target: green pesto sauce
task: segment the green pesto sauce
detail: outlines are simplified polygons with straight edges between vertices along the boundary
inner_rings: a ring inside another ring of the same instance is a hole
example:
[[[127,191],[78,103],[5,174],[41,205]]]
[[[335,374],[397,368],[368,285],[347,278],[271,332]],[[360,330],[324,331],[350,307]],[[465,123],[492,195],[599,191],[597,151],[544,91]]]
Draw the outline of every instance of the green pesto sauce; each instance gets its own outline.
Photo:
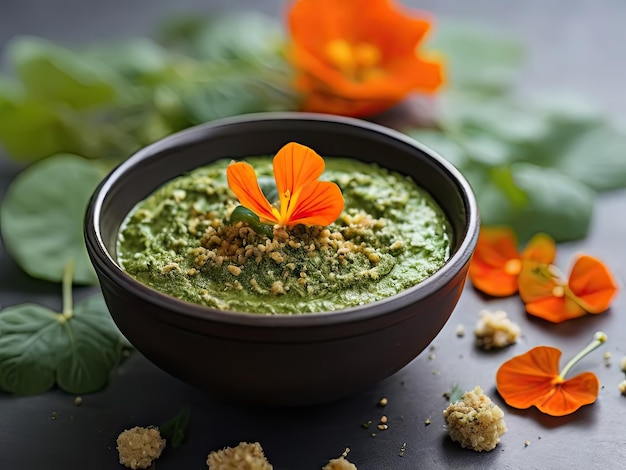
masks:
[[[129,274],[152,288],[183,300],[221,309],[243,312],[291,314],[337,310],[369,303],[391,296],[419,283],[437,271],[450,256],[450,226],[444,214],[429,194],[407,177],[371,164],[341,158],[325,158],[326,168],[321,179],[338,183],[345,199],[345,208],[338,220],[326,228],[300,226],[289,232],[290,240],[275,237],[271,240],[246,229],[246,223],[228,224],[229,214],[239,204],[226,182],[226,170],[229,160],[218,161],[170,181],[136,206],[126,219],[119,233],[117,251],[120,264]],[[270,201],[277,199],[270,157],[247,158],[254,167],[262,189]],[[222,230],[233,233],[244,233],[236,251],[216,247]]]

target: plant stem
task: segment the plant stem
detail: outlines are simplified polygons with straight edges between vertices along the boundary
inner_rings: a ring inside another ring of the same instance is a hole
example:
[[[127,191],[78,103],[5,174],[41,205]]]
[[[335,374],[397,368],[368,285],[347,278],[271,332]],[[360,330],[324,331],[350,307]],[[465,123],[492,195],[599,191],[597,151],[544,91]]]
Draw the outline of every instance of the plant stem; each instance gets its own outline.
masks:
[[[594,340],[586,347],[570,360],[560,373],[559,377],[564,380],[566,375],[575,364],[588,354],[596,349],[601,345],[607,340],[607,335],[603,332],[599,331],[594,336]]]
[[[73,315],[73,307],[72,286],[74,267],[74,260],[69,260],[65,266],[63,278],[62,283],[62,298],[63,310],[61,314],[64,320],[69,320]]]

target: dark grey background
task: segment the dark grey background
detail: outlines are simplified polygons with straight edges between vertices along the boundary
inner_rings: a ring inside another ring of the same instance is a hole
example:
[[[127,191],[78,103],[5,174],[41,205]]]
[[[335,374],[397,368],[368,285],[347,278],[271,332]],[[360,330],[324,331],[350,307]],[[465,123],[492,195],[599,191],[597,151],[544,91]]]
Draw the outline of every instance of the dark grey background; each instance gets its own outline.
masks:
[[[617,385],[625,376],[619,370],[619,359],[626,354],[626,302],[622,293],[609,312],[556,326],[526,316],[517,298],[488,302],[468,287],[450,321],[433,343],[433,351],[427,351],[394,376],[370,390],[340,402],[307,409],[285,410],[252,409],[220,402],[162,373],[136,353],[113,373],[110,385],[102,392],[85,397],[82,407],[75,407],[72,396],[56,391],[38,397],[20,398],[0,394],[0,468],[9,470],[68,469],[118,469],[114,438],[124,427],[162,423],[184,404],[192,405],[193,416],[187,444],[175,451],[168,450],[157,466],[160,470],[203,468],[207,452],[243,440],[260,440],[277,470],[317,469],[350,446],[350,457],[361,470],[453,468],[543,469],[626,468],[626,448],[624,441],[626,398],[619,395]],[[412,1],[404,3],[447,16],[484,21],[517,34],[529,48],[528,66],[519,78],[520,93],[573,90],[620,118],[625,116],[626,53],[626,3],[622,0],[527,0],[521,3],[498,0],[464,0]],[[16,34],[35,34],[69,44],[148,34],[170,13],[210,14],[215,10],[253,8],[280,16],[284,9],[285,1],[145,0],[0,0],[0,47]],[[552,418],[533,410],[517,411],[504,406],[493,388],[495,370],[505,359],[542,343],[560,347],[568,359],[591,339],[592,333],[600,328],[609,334],[609,342],[575,369],[595,371],[603,385],[597,402],[568,417]],[[441,415],[446,400],[440,395],[456,382],[467,389],[480,384],[505,411],[509,431],[495,451],[480,454],[462,449],[447,438]],[[588,239],[560,246],[557,262],[565,267],[573,253],[581,250],[605,260],[623,285],[626,277],[626,257],[623,246],[626,235],[626,191],[601,196]],[[481,308],[504,308],[523,328],[521,342],[505,351],[487,355],[473,348],[471,331]],[[59,286],[32,280],[22,273],[0,248],[0,307],[27,301],[40,301],[52,307],[59,308]],[[374,437],[359,425],[368,420],[376,421],[384,412],[389,418],[390,428]],[[0,198],[17,169],[11,162],[0,156]],[[468,334],[463,339],[455,336],[456,325],[464,324]],[[385,411],[375,406],[381,395],[390,398]],[[605,366],[601,355],[608,350],[613,356],[610,367]],[[399,457],[400,447],[406,442],[404,457]],[[385,345],[372,345],[385,354]]]

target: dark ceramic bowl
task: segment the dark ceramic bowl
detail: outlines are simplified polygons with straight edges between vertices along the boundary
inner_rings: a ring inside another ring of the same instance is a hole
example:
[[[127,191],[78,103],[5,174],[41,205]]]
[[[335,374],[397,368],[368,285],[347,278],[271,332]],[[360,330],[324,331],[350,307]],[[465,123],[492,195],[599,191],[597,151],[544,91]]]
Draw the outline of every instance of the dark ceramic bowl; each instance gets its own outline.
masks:
[[[139,151],[113,171],[99,186],[88,207],[85,229],[87,248],[112,317],[128,340],[152,362],[167,372],[191,384],[231,400],[267,405],[305,405],[326,402],[365,389],[401,369],[429,345],[449,318],[460,296],[479,231],[479,219],[475,199],[468,183],[453,166],[427,148],[402,134],[380,126],[354,119],[297,113],[268,113],[231,118],[195,127],[166,138]],[[223,311],[181,301],[147,287],[126,274],[116,261],[116,239],[121,223],[134,206],[162,184],[187,171],[222,158],[272,154],[289,141],[296,141],[312,148],[322,155],[346,157],[377,163],[410,176],[433,195],[448,216],[453,232],[453,255],[440,270],[423,282],[392,297],[373,303],[340,311],[291,316],[271,316]]]

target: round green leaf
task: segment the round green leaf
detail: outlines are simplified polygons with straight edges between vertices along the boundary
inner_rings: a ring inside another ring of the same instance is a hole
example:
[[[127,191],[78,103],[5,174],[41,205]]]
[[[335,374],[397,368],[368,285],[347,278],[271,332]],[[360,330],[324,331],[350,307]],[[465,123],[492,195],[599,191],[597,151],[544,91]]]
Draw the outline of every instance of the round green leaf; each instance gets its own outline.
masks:
[[[626,187],[626,133],[619,130],[609,125],[605,125],[589,131],[578,137],[567,149],[557,163],[558,167],[565,173],[598,191],[607,191]]]
[[[465,149],[462,148],[461,145],[443,132],[431,129],[412,129],[405,132],[410,136],[419,142],[431,148],[459,169],[463,169],[469,162]]]
[[[549,233],[557,242],[583,239],[587,234],[592,215],[595,193],[582,183],[557,170],[526,163],[518,163],[510,166],[511,176],[510,184],[515,186],[515,191],[522,191],[526,200],[517,204],[507,197],[507,192],[512,193],[514,188],[503,188],[506,180],[502,178],[480,188],[477,196],[482,222],[486,225],[509,225],[515,230],[520,240],[527,240],[536,233],[541,232]]]
[[[59,356],[57,346],[63,342],[63,334],[56,319],[57,315],[52,311],[39,305],[29,304],[25,304],[8,308],[0,312],[0,389],[20,395],[30,395],[42,393],[50,389],[54,385],[56,364]]]
[[[500,92],[511,87],[518,75],[524,54],[524,47],[518,39],[504,31],[482,24],[458,21],[439,18],[433,37],[427,48],[442,52],[445,57],[450,77],[450,86],[456,88],[470,88],[487,92]]]
[[[5,106],[0,105],[0,143],[9,155],[17,160],[32,162],[69,149],[76,149],[79,145],[73,131],[65,120],[53,110],[43,103],[28,99]]]
[[[45,392],[56,384],[62,389],[71,393],[88,393],[96,391],[106,385],[111,371],[120,359],[122,350],[128,344],[112,321],[102,296],[94,296],[78,304],[71,315],[59,314],[38,305],[28,304],[10,307],[0,312],[0,389],[19,395],[31,395]]]
[[[19,78],[26,89],[31,95],[41,99],[63,102],[76,109],[88,109],[113,102],[116,98],[115,77],[111,70],[101,63],[80,56],[67,49],[61,47],[41,38],[24,36],[16,39],[8,46],[8,54]]]
[[[199,54],[202,59],[216,61],[214,60],[252,59],[259,61],[266,60],[275,61],[278,56],[277,52],[283,45],[285,41],[284,31],[280,21],[273,17],[257,12],[250,11],[243,14],[219,16],[209,23],[198,34],[197,46]]]
[[[77,156],[68,154],[61,154],[36,163],[26,169],[16,177],[10,185],[0,208],[0,227],[7,250],[21,267],[30,275],[36,278],[57,282],[61,281],[64,269],[68,261],[73,260],[76,266],[73,279],[75,283],[94,284],[97,280],[87,255],[83,235],[83,218],[89,198],[103,177],[103,172],[92,162]]]
[[[67,345],[57,365],[57,384],[64,390],[71,393],[90,393],[98,390],[105,386],[109,378],[110,372],[119,360],[123,345],[120,334],[110,317],[102,296],[89,298],[76,306],[73,317],[62,325],[66,336]]]

